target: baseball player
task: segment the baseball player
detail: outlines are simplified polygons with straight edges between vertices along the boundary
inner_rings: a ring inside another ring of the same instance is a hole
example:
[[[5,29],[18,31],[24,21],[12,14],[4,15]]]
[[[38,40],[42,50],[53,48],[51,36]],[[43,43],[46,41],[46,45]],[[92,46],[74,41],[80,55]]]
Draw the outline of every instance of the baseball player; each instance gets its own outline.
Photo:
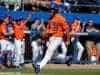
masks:
[[[13,35],[13,28],[12,23],[10,17],[9,18],[9,24],[7,26],[7,38],[8,40],[6,48],[8,49],[6,49],[8,54],[7,57],[7,64],[9,68],[11,66],[11,62],[13,66],[13,61],[14,61],[13,57],[14,59],[14,54],[15,52],[14,51],[15,49]]]
[[[6,61],[8,62],[6,62],[7,66],[10,66],[11,62],[12,54],[11,48],[11,44],[9,40],[8,42],[8,36],[7,38],[8,34],[9,33],[11,32],[8,31],[9,23],[9,19],[11,18],[7,17],[6,17],[2,23],[0,25],[0,41],[1,49],[0,53],[1,51],[0,56],[0,61],[1,63],[0,64],[4,64],[5,59],[4,58],[6,55],[7,59]]]
[[[81,29],[80,22],[79,18],[76,18],[72,24],[71,27],[71,32],[70,33],[71,37],[71,41],[73,46],[75,50],[74,51],[74,56],[75,54],[74,59],[75,63],[79,63],[83,52],[84,50],[84,48],[78,39],[78,36],[74,36],[74,33],[81,32]],[[76,57],[77,57],[77,58],[76,59]]]
[[[15,63],[14,63],[16,67],[16,68],[21,69],[24,63],[24,59],[25,47],[25,35],[24,31],[29,29],[26,27],[28,26],[26,26],[28,21],[30,20],[31,16],[31,15],[30,13],[26,20],[22,19],[22,18],[16,21],[18,22],[15,22],[14,20],[13,24],[14,24],[13,30],[14,28],[14,34],[15,40],[14,38],[15,48]]]
[[[25,35],[24,31],[27,30],[26,24],[31,17],[31,16],[30,14],[26,20],[21,19],[17,20],[17,22],[14,21],[13,23],[14,25],[14,31],[15,41],[14,39],[15,45],[15,64],[16,68],[17,68],[21,69],[21,65],[25,64],[24,63],[24,59],[25,47]]]
[[[4,64],[3,60],[4,60],[3,56],[3,52],[4,48],[3,46],[5,46],[5,40],[6,42],[5,37],[5,35],[3,34],[7,34],[6,33],[5,29],[6,30],[4,26],[6,26],[6,23],[2,22],[0,25],[0,68],[4,69],[5,68],[3,64]],[[4,43],[4,44],[3,45],[3,43]]]
[[[58,10],[53,10],[55,9],[51,10],[51,17],[48,23],[45,33],[45,35],[48,35],[49,37],[49,42],[48,47],[46,51],[46,53],[44,57],[41,62],[37,63],[35,66],[35,72],[38,74],[42,68],[46,65],[51,58],[52,58],[53,54],[59,45],[61,45],[63,41],[63,37],[65,33],[66,35],[67,31],[67,26],[65,18],[59,14],[58,15]]]
[[[32,59],[33,63],[33,65],[37,63],[36,62],[40,60],[39,57],[40,59],[40,55],[42,55],[42,51],[41,38],[41,32],[43,31],[40,31],[44,28],[42,28],[43,26],[43,22],[42,24],[40,19],[36,19],[34,23],[32,24],[31,29],[31,36],[30,34],[32,42],[33,43],[31,43],[33,55]]]

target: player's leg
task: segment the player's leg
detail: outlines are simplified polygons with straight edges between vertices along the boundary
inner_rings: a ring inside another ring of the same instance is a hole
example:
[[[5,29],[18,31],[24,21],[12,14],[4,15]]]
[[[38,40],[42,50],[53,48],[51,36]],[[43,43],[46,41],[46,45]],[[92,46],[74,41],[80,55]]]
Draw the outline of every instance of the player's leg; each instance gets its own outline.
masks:
[[[1,49],[2,49],[1,40],[0,41],[0,69],[2,67],[3,61],[3,57]]]
[[[62,53],[58,53],[57,58],[58,59],[65,60],[62,62],[66,61],[65,57],[66,59],[67,49],[67,48],[64,41],[62,41],[61,46],[60,46],[62,51],[60,52]]]
[[[100,42],[98,42],[97,44],[96,42],[97,54],[97,59],[100,64]]]
[[[16,66],[16,50],[15,39],[12,43],[11,41],[11,48],[12,56],[11,54],[12,60],[12,66]]]
[[[5,54],[7,43],[6,45],[6,40],[5,39],[1,39],[0,42],[1,47],[0,54],[0,66],[3,70],[5,68],[3,64],[5,63]]]
[[[7,49],[6,54],[6,58],[7,56],[6,63],[9,68],[10,67],[12,62],[12,50],[11,52],[12,45],[11,41],[7,41],[7,46],[6,51]]]
[[[20,66],[20,62],[21,52],[21,40],[19,40],[15,39],[15,56],[16,54],[15,59],[15,66],[18,67]]]
[[[43,59],[39,64],[40,65],[40,69],[42,69],[48,62],[51,58],[57,47],[61,44],[62,40],[62,38],[51,37],[49,41],[48,47],[46,51],[46,53]]]
[[[0,69],[4,69],[5,68],[3,64],[4,64],[4,57],[3,52],[0,52]]]
[[[77,61],[80,62],[80,60],[82,56],[84,49],[84,48],[80,42],[78,41],[76,42],[78,49]]]
[[[67,50],[67,48],[64,41],[62,41],[61,46],[62,51],[62,55],[65,59],[66,56]]]
[[[88,60],[90,64],[91,59],[91,55],[92,57],[91,52],[92,48],[94,45],[94,41],[86,41],[86,44],[85,44],[88,55]]]
[[[1,46],[0,51],[0,69],[4,69],[5,68],[3,64],[4,64],[4,54],[3,54],[1,42],[0,43]],[[1,41],[1,40],[0,39],[0,41]]]
[[[32,41],[32,45],[31,43],[32,49],[33,56],[32,59],[32,63],[35,64],[36,64],[38,56],[39,56],[39,47],[37,41],[33,40],[35,41]]]
[[[25,48],[25,40],[22,40],[21,43],[21,51],[20,64],[23,65],[24,64],[24,60]]]
[[[11,60],[12,66],[14,66],[15,56],[15,46],[13,42],[11,42]]]

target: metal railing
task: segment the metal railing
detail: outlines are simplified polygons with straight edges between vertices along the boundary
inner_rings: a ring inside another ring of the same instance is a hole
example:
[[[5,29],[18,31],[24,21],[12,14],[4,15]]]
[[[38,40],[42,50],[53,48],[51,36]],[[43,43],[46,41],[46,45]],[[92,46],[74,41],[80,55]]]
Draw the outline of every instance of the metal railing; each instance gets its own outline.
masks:
[[[97,4],[94,5],[90,4],[92,5],[84,4],[78,4],[76,5],[72,5],[70,6],[81,7],[99,7],[100,9],[100,5],[95,5]]]

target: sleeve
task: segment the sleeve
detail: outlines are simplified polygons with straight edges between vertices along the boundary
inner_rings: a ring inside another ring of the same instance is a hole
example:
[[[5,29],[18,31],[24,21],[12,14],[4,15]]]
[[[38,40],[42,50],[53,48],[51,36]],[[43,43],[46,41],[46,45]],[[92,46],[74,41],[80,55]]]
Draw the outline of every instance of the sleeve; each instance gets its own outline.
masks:
[[[1,27],[3,35],[4,34],[8,33],[7,32],[6,29],[6,25],[4,23]]]

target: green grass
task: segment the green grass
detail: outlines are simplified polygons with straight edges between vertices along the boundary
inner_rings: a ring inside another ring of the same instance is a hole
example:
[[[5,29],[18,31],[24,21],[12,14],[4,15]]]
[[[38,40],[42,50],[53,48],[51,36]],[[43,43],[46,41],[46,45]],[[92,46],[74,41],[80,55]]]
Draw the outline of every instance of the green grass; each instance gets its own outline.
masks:
[[[75,70],[61,69],[55,69],[57,70],[53,69],[46,69],[42,70],[42,71],[40,75],[100,75],[100,70],[98,69],[99,70],[94,69],[96,70]],[[10,69],[6,69],[4,70],[0,70],[0,75],[35,75],[34,70],[32,69],[26,69],[20,70]]]

